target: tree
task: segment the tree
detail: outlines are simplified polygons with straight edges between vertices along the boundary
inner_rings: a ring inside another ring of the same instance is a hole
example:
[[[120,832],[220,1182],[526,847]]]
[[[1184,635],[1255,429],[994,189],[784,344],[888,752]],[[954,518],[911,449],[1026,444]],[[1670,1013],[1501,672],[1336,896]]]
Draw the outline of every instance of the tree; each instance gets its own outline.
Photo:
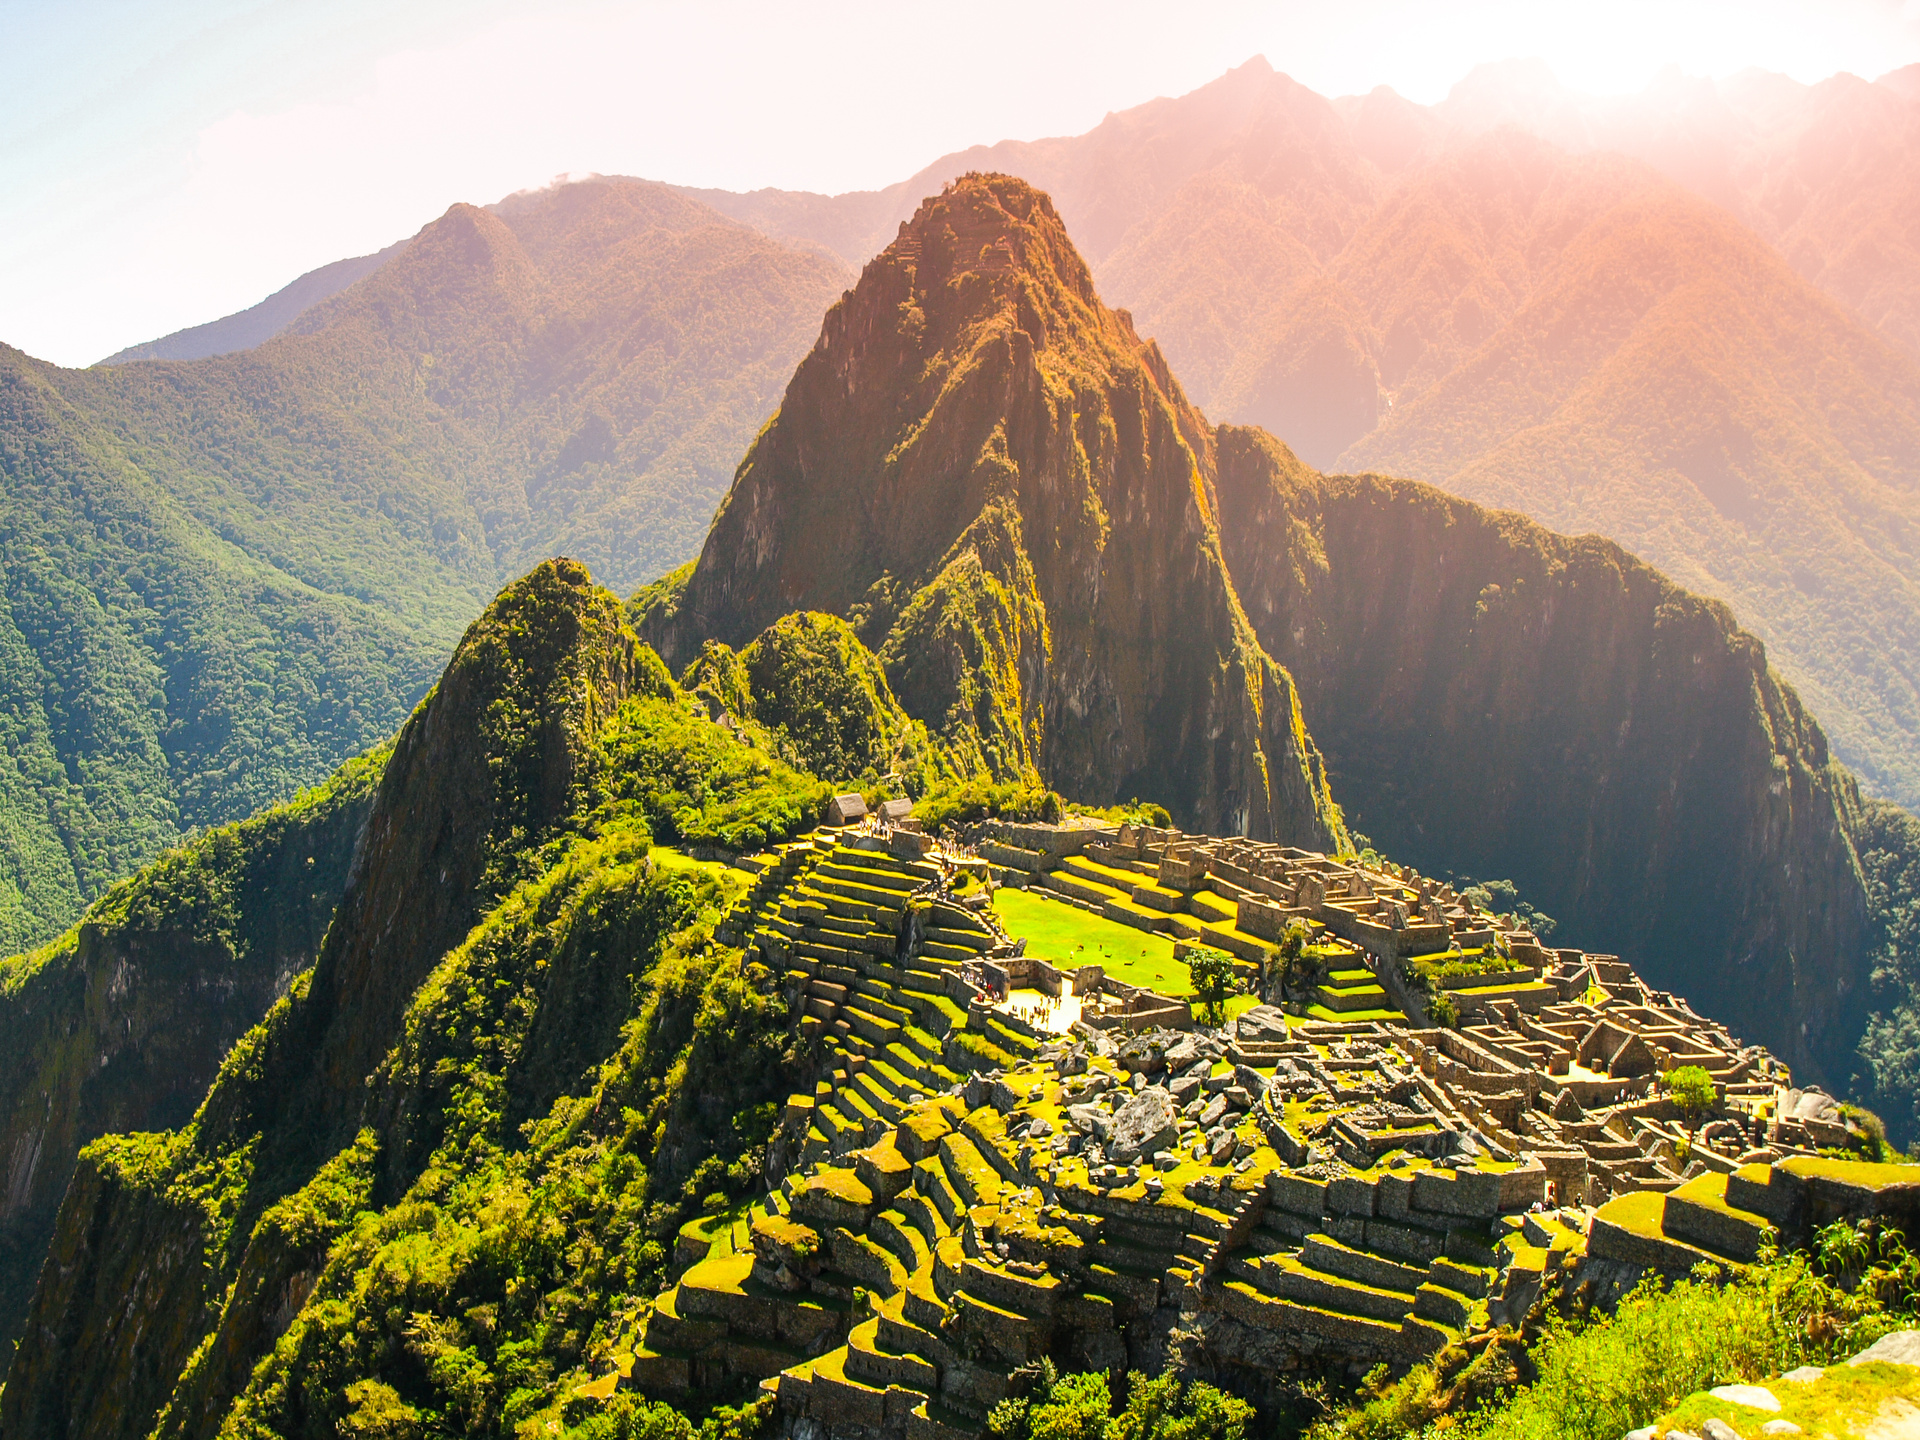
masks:
[[[1715,1103],[1717,1096],[1712,1078],[1704,1068],[1690,1065],[1677,1067],[1665,1073],[1663,1080],[1670,1098],[1690,1128]]]
[[[1187,951],[1186,958],[1192,985],[1212,1023],[1219,1024],[1223,1019],[1226,999],[1231,992],[1234,976],[1233,958],[1225,952],[1208,946],[1193,946]]]

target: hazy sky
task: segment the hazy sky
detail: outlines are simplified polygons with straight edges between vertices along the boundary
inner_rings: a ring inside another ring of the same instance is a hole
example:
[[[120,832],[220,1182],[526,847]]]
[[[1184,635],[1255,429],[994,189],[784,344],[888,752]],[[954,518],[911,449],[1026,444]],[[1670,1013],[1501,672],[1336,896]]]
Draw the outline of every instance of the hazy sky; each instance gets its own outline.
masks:
[[[1538,55],[1573,89],[1629,94],[1667,64],[1718,77],[1755,65],[1812,82],[1842,69],[1870,78],[1920,58],[1920,0],[1619,0],[1593,5],[1550,0],[1358,0],[1239,4],[971,0],[955,3],[515,3],[485,0],[0,0],[0,340],[62,364],[87,364],[118,348],[248,306],[314,265],[379,248],[417,229],[457,200],[485,203],[564,174],[619,173],[734,189],[765,185],[833,191],[886,185],[967,144],[1086,131],[1108,111],[1195,88],[1254,55],[1329,96],[1388,84],[1414,100],[1435,102],[1478,61]]]

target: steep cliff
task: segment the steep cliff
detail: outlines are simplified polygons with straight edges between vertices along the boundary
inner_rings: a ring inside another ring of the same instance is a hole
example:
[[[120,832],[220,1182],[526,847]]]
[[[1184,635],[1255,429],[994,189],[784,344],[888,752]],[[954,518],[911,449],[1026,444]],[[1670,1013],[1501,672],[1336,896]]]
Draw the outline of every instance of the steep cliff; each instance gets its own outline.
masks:
[[[7,1366],[80,1146],[109,1132],[173,1128],[189,1120],[229,1049],[315,959],[339,896],[386,757],[384,749],[348,764],[326,784],[252,820],[213,831],[175,850],[102,897],[67,936],[0,966],[0,1174],[0,1379]]]
[[[227,1058],[187,1132],[103,1141],[83,1152],[0,1408],[0,1430],[7,1434],[142,1435],[213,1318],[257,1221],[290,1194],[307,1186],[358,1133],[371,1073],[395,1041],[417,988],[484,910],[540,863],[543,842],[592,795],[593,736],[634,685],[659,683],[641,663],[617,602],[570,561],[553,561],[508,588],[469,630],[440,683],[395,740],[319,960]],[[307,1246],[274,1245],[273,1296],[318,1259]]]
[[[1507,876],[1587,946],[1617,950],[1649,976],[1826,1083],[1845,1087],[1869,1004],[1873,919],[1850,834],[1861,805],[1852,776],[1830,756],[1822,731],[1724,606],[1689,593],[1606,540],[1556,535],[1512,513],[1489,511],[1412,481],[1316,474],[1263,431],[1223,427],[1218,434],[1220,506],[1229,567],[1261,641],[1302,680],[1303,711],[1330,760],[1336,791],[1352,823],[1387,850],[1428,870]]]
[[[746,456],[692,573],[642,606],[644,631],[671,663],[683,663],[708,638],[739,647],[787,612],[812,609],[846,616],[881,658],[896,697],[948,746],[1001,778],[1036,772],[1057,790],[1100,803],[1150,794],[1190,824],[1328,844],[1339,826],[1289,677],[1258,648],[1220,558],[1209,434],[1154,347],[1100,301],[1049,200],[1019,180],[973,175],[928,201],[827,317],[818,344],[795,373],[779,413]]]

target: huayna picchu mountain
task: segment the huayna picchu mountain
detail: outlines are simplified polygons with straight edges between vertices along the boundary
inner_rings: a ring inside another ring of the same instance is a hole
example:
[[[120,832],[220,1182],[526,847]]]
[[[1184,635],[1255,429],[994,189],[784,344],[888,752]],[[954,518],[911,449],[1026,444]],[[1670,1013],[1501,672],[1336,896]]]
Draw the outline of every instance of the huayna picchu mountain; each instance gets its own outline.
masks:
[[[1320,761],[1301,721],[1293,680],[1260,649],[1227,578],[1213,498],[1210,432],[1153,346],[1101,302],[1048,197],[1009,177],[971,177],[928,201],[827,317],[819,341],[794,374],[779,412],[748,453],[694,567],[640,598],[641,629],[671,664],[684,664],[705,639],[739,647],[789,611],[845,614],[880,658],[899,702],[946,744],[998,779],[1036,773],[1059,792],[1104,804],[1150,795],[1194,825],[1326,845],[1340,832]]]

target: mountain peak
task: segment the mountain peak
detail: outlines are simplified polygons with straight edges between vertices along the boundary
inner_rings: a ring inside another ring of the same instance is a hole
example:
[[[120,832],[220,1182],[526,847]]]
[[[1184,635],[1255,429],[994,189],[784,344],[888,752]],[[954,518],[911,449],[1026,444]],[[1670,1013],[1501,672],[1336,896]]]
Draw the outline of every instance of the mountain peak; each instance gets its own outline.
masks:
[[[998,276],[1023,275],[1093,311],[1100,307],[1090,271],[1074,246],[1049,196],[1023,180],[1004,174],[969,172],[923,202],[912,218],[902,224],[895,243],[877,260],[912,266],[919,274],[919,285],[927,289],[971,275]]]
[[[1062,791],[1092,798],[1163,797],[1176,814],[1252,833],[1332,839],[1338,825],[1288,677],[1260,651],[1227,578],[1214,517],[1210,432],[1152,344],[1137,337],[1128,318],[1104,305],[1050,198],[1022,180],[970,172],[925,201],[830,314],[775,417],[746,457],[683,591],[649,609],[648,635],[675,665],[712,638],[737,647],[794,610],[844,615],[878,653],[900,703],[978,769],[1001,779],[1036,775]]]

